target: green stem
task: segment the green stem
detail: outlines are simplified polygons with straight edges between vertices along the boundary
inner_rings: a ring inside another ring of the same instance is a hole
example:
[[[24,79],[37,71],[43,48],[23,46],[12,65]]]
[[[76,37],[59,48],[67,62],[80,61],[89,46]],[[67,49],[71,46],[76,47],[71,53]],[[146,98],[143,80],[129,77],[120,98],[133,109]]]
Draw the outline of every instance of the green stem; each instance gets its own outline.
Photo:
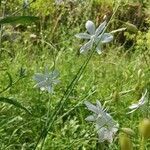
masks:
[[[48,109],[47,113],[46,122],[44,128],[46,129],[48,126],[49,119],[50,115],[50,111],[51,105],[50,101],[50,97],[49,95],[48,105]],[[44,149],[44,143],[45,145],[46,138],[42,141],[41,146],[41,150],[42,150],[43,147]]]
[[[140,150],[145,150],[145,142],[144,137],[142,137],[140,143]]]
[[[1,52],[2,45],[2,41],[3,29],[3,25],[1,23],[0,28],[0,50]],[[2,16],[0,17],[4,18],[5,17],[5,13],[7,2],[7,0],[6,0],[4,5],[2,7]]]

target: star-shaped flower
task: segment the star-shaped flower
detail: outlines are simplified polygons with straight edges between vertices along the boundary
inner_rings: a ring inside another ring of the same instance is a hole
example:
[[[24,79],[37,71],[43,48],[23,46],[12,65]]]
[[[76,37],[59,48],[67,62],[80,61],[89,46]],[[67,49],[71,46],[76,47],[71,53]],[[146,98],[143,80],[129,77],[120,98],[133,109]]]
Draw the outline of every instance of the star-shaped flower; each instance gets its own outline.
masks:
[[[46,90],[50,93],[54,92],[53,91],[53,86],[58,83],[59,83],[59,80],[57,79],[59,75],[59,72],[55,70],[51,71],[53,72],[48,72],[47,69],[44,74],[42,73],[36,73],[33,78],[36,82],[36,85],[33,87],[39,87],[41,91],[42,89],[42,91]]]
[[[91,104],[91,103],[86,101],[85,104],[89,110],[93,112],[93,115],[88,116],[88,117],[84,120],[89,121],[95,122],[96,126],[96,129],[99,137],[99,141],[102,142],[107,141],[111,143],[113,140],[114,135],[115,135],[118,130],[119,125],[116,122],[106,111],[101,105],[101,104],[97,99],[96,104],[96,105]]]
[[[103,33],[107,23],[105,20],[102,24],[101,23],[97,29],[96,30],[94,23],[92,21],[88,20],[85,25],[86,29],[87,29],[88,33],[80,33],[75,35],[76,37],[81,39],[85,39],[89,40],[88,42],[83,45],[80,49],[80,53],[86,52],[87,51],[92,48],[94,43],[95,43],[97,47],[96,48],[97,53],[100,54],[101,54],[101,45],[105,43],[107,43],[113,40],[113,35],[110,33]]]
[[[130,114],[137,110],[137,109],[141,109],[141,111],[144,107],[144,105],[145,107],[147,102],[148,102],[146,95],[147,95],[147,89],[145,92],[137,103],[135,103],[128,107],[130,108],[128,109],[132,110],[126,114]]]

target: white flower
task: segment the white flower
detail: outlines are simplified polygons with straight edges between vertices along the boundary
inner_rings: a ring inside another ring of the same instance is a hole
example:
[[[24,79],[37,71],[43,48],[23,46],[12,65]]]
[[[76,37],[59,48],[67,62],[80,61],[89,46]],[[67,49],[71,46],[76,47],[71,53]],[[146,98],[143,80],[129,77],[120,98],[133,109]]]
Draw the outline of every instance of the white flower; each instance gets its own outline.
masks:
[[[64,0],[55,0],[56,5],[60,5],[63,4]]]
[[[91,103],[86,101],[85,104],[89,110],[93,112],[93,115],[88,116],[85,120],[87,121],[91,121],[96,123],[96,129],[99,137],[99,141],[102,142],[107,141],[111,143],[113,140],[113,138],[115,134],[118,130],[119,125],[116,122],[106,111],[101,105],[101,104],[97,99],[96,104],[96,105],[91,104]]]
[[[137,103],[135,103],[130,106],[129,105],[129,109],[131,109],[131,111],[126,114],[128,114],[132,113],[138,109],[140,109],[144,108],[144,107],[148,101],[147,100],[146,96],[147,94],[147,89],[145,92]]]
[[[75,35],[76,37],[81,39],[85,39],[89,40],[88,42],[83,45],[80,49],[80,53],[87,51],[92,48],[93,44],[95,43],[97,47],[96,46],[96,50],[98,54],[101,54],[101,45],[105,43],[107,43],[113,40],[113,35],[110,33],[103,33],[104,30],[106,26],[106,22],[105,20],[102,24],[101,23],[97,29],[96,30],[94,23],[92,21],[88,20],[85,25],[86,29],[87,29],[88,33],[80,33]]]
[[[44,74],[40,73],[36,73],[33,78],[37,83],[36,84],[34,87],[39,87],[41,91],[42,89],[42,91],[46,90],[50,93],[54,92],[53,91],[53,85],[57,84],[58,82],[59,84],[59,80],[57,80],[57,79],[59,75],[58,71],[54,70],[52,72],[48,72],[47,69]]]

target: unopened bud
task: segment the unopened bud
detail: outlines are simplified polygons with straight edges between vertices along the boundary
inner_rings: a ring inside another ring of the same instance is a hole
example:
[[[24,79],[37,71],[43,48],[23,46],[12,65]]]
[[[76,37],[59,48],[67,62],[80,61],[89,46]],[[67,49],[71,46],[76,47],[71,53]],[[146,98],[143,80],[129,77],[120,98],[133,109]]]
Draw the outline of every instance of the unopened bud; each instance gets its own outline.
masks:
[[[132,143],[130,137],[126,134],[122,133],[119,135],[119,139],[121,150],[133,150],[133,148]]]
[[[127,134],[127,135],[131,135],[131,136],[135,135],[135,132],[130,128],[121,128],[121,131]]]
[[[140,122],[139,127],[139,131],[141,135],[144,139],[149,139],[150,137],[150,119],[146,118],[145,118]]]

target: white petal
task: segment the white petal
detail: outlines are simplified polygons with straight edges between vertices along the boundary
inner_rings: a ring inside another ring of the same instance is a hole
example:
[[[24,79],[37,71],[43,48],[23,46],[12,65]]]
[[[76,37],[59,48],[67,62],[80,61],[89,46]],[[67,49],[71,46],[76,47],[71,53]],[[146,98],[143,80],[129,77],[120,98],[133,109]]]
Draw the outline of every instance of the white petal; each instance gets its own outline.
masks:
[[[134,109],[131,111],[126,113],[126,114],[130,114],[137,110],[138,109]]]
[[[146,102],[146,98],[145,97],[147,93],[147,88],[145,92],[139,101],[139,104],[144,104]]]
[[[140,106],[137,104],[131,104],[133,105],[129,106],[129,109],[136,109]]]
[[[95,34],[95,26],[93,22],[89,20],[87,21],[85,26],[87,30],[91,35]]]
[[[102,128],[97,131],[99,139],[99,142],[104,142],[105,140],[104,136],[105,138],[105,134],[106,128]]]
[[[85,120],[88,121],[95,121],[96,119],[97,118],[93,115],[88,116]]]
[[[96,50],[99,55],[102,54],[101,44],[98,44],[97,48],[96,46]]]
[[[96,121],[96,128],[99,129],[107,125],[107,123],[104,117],[99,117]]]
[[[97,107],[100,107],[98,108],[103,109],[101,104],[99,100],[96,100]]]
[[[91,37],[92,36],[87,33],[78,33],[80,34],[76,34],[75,37],[82,39],[90,39]]]
[[[82,53],[86,51],[87,51],[92,48],[93,44],[93,40],[91,40],[89,41],[83,45],[80,49],[80,53]]]
[[[113,142],[113,138],[115,134],[118,130],[115,129],[117,128],[113,129],[115,128],[109,129],[108,129],[104,127],[98,130],[99,141],[101,142],[108,141],[108,142],[111,143]]]
[[[112,132],[106,128],[102,127],[104,128],[102,128],[98,131],[99,141],[102,142],[107,141],[111,143],[112,143],[113,139],[113,132]]]
[[[95,33],[97,37],[101,32],[102,34],[102,30],[103,31],[105,27],[107,22],[105,20],[103,23],[99,25],[100,26],[96,29]]]
[[[36,73],[33,78],[36,82],[39,82],[45,80],[45,76],[44,75],[40,73]]]
[[[34,87],[40,87],[40,88],[45,86],[46,85],[46,81],[44,79],[43,81],[39,81]]]
[[[110,114],[106,113],[105,117],[107,124],[108,127],[111,128],[117,125],[117,123],[112,117]]]
[[[113,35],[109,33],[104,33],[101,38],[101,42],[103,43],[107,43],[112,41],[113,39]]]
[[[99,113],[97,107],[91,103],[87,101],[84,102],[84,103],[89,110],[97,114]]]
[[[58,70],[54,70],[51,74],[52,74],[53,78],[57,78],[59,75],[59,71]]]
[[[96,102],[96,106],[99,112],[99,114],[103,115],[101,114],[105,113],[104,110],[104,109],[101,104],[100,101],[97,100]]]

